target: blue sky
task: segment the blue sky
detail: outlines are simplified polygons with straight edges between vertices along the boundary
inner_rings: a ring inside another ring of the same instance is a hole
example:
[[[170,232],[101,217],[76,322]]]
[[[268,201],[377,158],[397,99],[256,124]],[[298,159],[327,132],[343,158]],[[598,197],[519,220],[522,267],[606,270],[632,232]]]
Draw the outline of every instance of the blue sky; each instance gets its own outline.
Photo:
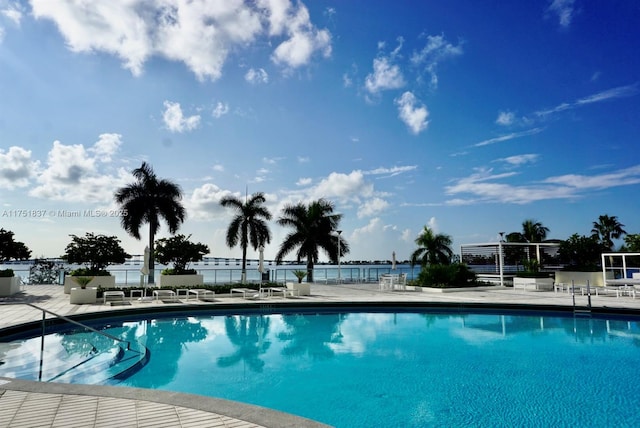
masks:
[[[134,180],[129,172],[147,160],[159,175],[181,185],[188,217],[180,231],[210,246],[213,256],[240,257],[240,249],[228,249],[223,241],[230,214],[218,205],[221,197],[263,191],[275,220],[284,205],[325,197],[343,214],[342,232],[352,248],[348,260],[390,259],[392,250],[403,260],[414,250],[414,240],[425,224],[452,237],[456,253],[463,243],[496,242],[499,232],[520,231],[523,219],[535,219],[550,228],[550,238],[565,239],[574,233],[587,234],[601,214],[616,215],[629,233],[640,233],[639,203],[640,69],[640,4],[635,1],[540,0],[523,2],[429,1],[378,1],[360,2],[264,0],[250,1],[217,1],[117,0],[90,2],[67,0],[0,1],[0,227],[11,230],[39,256],[61,256],[71,234],[100,233],[118,236],[129,253],[141,254],[145,244],[128,236],[120,227],[113,200],[114,190]],[[272,258],[287,231],[272,222],[273,241],[265,251]],[[61,217],[61,211],[81,213],[79,217]],[[100,209],[106,217],[90,217]]]

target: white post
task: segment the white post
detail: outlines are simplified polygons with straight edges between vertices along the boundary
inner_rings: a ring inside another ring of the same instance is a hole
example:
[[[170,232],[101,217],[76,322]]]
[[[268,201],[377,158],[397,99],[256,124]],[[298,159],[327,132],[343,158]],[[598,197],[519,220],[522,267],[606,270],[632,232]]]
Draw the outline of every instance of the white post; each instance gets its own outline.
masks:
[[[499,243],[498,247],[499,251],[499,270],[500,282],[500,286],[504,287],[504,278],[503,263],[504,265],[503,256],[503,252],[502,239]]]
[[[342,231],[343,230],[337,230],[338,238],[338,283],[341,283],[341,256],[340,249],[341,251],[340,242],[340,238]]]

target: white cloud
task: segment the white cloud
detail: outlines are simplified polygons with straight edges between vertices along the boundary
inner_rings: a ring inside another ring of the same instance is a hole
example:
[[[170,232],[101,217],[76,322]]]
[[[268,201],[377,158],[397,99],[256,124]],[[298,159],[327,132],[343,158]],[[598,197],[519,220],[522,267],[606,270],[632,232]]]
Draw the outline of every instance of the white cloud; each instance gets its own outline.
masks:
[[[542,132],[543,128],[535,128],[520,132],[512,133],[498,137],[497,137],[482,141],[473,145],[475,147],[480,147],[514,139],[537,134]]]
[[[548,10],[554,13],[558,16],[560,25],[565,28],[569,27],[572,21],[575,10],[574,7],[575,0],[552,0]]]
[[[501,111],[501,113],[500,111],[496,120],[496,124],[502,125],[504,126],[508,126],[514,123],[515,117],[515,116],[513,112],[507,112]]]
[[[185,199],[185,206],[188,210],[190,218],[202,220],[203,219],[222,218],[225,214],[225,208],[220,205],[220,200],[225,197],[230,196],[234,196],[239,197],[239,194],[235,194],[227,190],[223,190],[214,184],[210,183],[206,183],[201,186],[193,190],[189,198]]]
[[[396,89],[405,86],[405,81],[399,66],[391,63],[391,59],[383,57],[373,59],[373,72],[368,75],[365,80],[365,87],[370,93],[375,94],[382,90]]]
[[[612,172],[588,176],[589,175],[572,174],[550,177],[538,182],[516,185],[499,181],[515,176],[513,172],[509,173],[495,174],[489,169],[478,169],[470,176],[460,179],[454,184],[445,188],[445,192],[450,195],[471,194],[469,198],[456,198],[446,201],[450,205],[458,205],[482,203],[496,203],[525,204],[542,200],[567,199],[571,200],[583,197],[588,190],[600,190],[623,186],[635,185],[640,183],[640,164],[632,167]]]
[[[212,113],[213,117],[218,118],[219,118],[229,112],[229,106],[227,103],[217,102],[217,103]]]
[[[548,109],[537,111],[533,114],[536,116],[543,119],[553,114],[595,103],[606,101],[613,99],[620,98],[629,97],[637,95],[639,91],[640,85],[636,81],[636,83],[629,85],[612,88],[581,98],[572,103],[564,102],[554,107]]]
[[[224,166],[220,164],[217,164],[213,166],[212,169],[217,172],[224,172]]]
[[[437,223],[437,221],[435,217],[431,217],[427,223],[427,227],[428,227],[433,231],[436,233],[439,233],[439,227]]]
[[[428,125],[428,120],[427,120],[429,113],[426,107],[421,103],[417,99],[411,92],[407,91],[394,101],[398,107],[399,117],[408,127],[411,132],[416,135],[426,129]]]
[[[6,153],[3,149],[0,149],[0,188],[12,190],[17,187],[24,187],[28,186],[30,178],[34,175],[39,167],[39,162],[31,160],[31,151],[20,147],[11,146]]]
[[[425,46],[419,51],[412,54],[411,61],[414,65],[423,66],[430,76],[430,83],[433,88],[437,87],[438,83],[437,67],[440,62],[463,54],[462,44],[454,45],[446,40],[443,35],[432,36],[428,34]]]
[[[390,168],[382,167],[367,171],[364,172],[364,174],[369,175],[385,175],[389,177],[395,176],[406,172],[413,171],[417,169],[417,165],[412,165],[410,166],[395,166]]]
[[[83,2],[72,0],[31,0],[34,18],[52,20],[73,52],[82,53],[105,52],[121,59],[125,68],[137,76],[143,72],[145,62],[154,56],[184,63],[200,80],[216,80],[220,78],[229,53],[248,47],[259,37],[268,37],[268,41],[261,46],[271,46],[273,39],[281,40],[283,35],[287,38],[274,49],[273,57],[276,62],[292,68],[307,64],[316,51],[327,57],[331,52],[331,35],[326,29],[319,30],[311,22],[307,8],[300,2],[293,3],[288,0],[260,0],[253,2],[238,0],[219,1],[209,0],[169,2],[164,0],[133,1],[129,0],[113,0],[106,2]]]
[[[110,133],[100,134],[98,141],[94,145],[94,146],[88,149],[89,152],[95,154],[97,160],[103,162],[109,162],[112,160],[112,156],[117,152],[122,143],[122,137],[120,134]]]
[[[300,178],[296,183],[297,186],[308,186],[312,183],[312,179],[311,178],[303,177],[305,178]]]
[[[278,45],[271,56],[274,63],[294,68],[307,64],[314,53],[318,52],[323,56],[328,58],[331,54],[331,33],[325,29],[319,30],[311,23],[308,9],[301,3],[297,3],[295,8],[289,0],[263,0],[258,3],[271,5],[265,9],[269,10],[270,34],[275,35],[286,34],[289,38]]]
[[[357,215],[358,218],[370,217],[376,215],[377,215],[385,210],[389,207],[389,203],[386,200],[376,197],[375,198],[369,199],[358,208]]]
[[[166,128],[172,132],[179,132],[190,131],[198,127],[200,122],[200,116],[196,115],[185,117],[182,111],[180,104],[176,102],[164,101],[165,110],[163,113],[163,120]]]
[[[109,164],[113,155],[117,152],[120,142],[120,136],[116,134],[102,134],[97,142],[86,150],[82,144],[72,145],[67,145],[55,140],[47,158],[47,166],[43,171],[38,171],[37,180],[40,185],[30,190],[29,195],[40,198],[73,202],[94,202],[111,203],[113,198],[113,189],[121,186],[130,180],[130,173],[121,168],[113,175],[103,171],[104,166]]]
[[[297,158],[298,163],[306,163],[310,162],[310,158],[309,157],[299,156]]]
[[[17,26],[20,26],[21,20],[23,16],[24,9],[19,3],[15,2],[16,3],[9,3],[4,9],[0,10],[0,14],[2,15],[11,21]]]
[[[334,197],[348,199],[358,196],[367,197],[372,196],[373,192],[373,185],[365,181],[362,171],[354,171],[348,174],[333,172],[326,178],[321,181],[312,191],[312,198],[325,198],[329,199]]]
[[[521,155],[516,155],[504,158],[497,159],[496,161],[505,162],[511,165],[515,166],[519,166],[528,163],[533,163],[537,161],[540,155],[537,154],[525,154]]]
[[[252,84],[257,84],[261,83],[265,84],[268,83],[269,77],[267,72],[262,68],[256,69],[250,68],[245,75],[245,80]]]

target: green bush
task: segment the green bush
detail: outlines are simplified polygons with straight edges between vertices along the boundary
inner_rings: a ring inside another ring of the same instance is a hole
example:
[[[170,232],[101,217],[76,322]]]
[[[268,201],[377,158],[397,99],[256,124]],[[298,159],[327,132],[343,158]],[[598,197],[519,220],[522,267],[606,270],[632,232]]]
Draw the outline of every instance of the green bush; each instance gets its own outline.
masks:
[[[477,284],[475,273],[462,263],[455,263],[450,265],[434,264],[423,267],[417,279],[417,285],[440,288],[452,288],[476,286]]]
[[[70,276],[109,276],[112,274],[106,270],[97,270],[89,268],[80,268],[73,270],[70,272]]]
[[[205,254],[209,252],[208,246],[201,243],[194,243],[190,241],[191,235],[187,236],[179,234],[169,238],[158,239],[155,243],[155,259],[160,263],[165,265],[173,263],[173,274],[185,274],[193,269],[187,269],[190,262],[198,262],[202,260]]]
[[[0,270],[0,277],[13,277],[14,275],[14,271],[11,269],[3,269],[5,270]]]
[[[65,249],[65,253],[61,258],[70,264],[86,264],[90,272],[96,272],[101,271],[111,264],[119,264],[124,263],[126,259],[130,257],[120,245],[120,241],[116,236],[95,235],[92,233],[86,233],[85,237],[79,237],[75,235],[71,235],[72,241]],[[90,275],[99,275],[92,273]]]
[[[163,275],[194,275],[198,272],[194,269],[189,269],[177,270],[174,268],[166,268],[161,271],[162,276]]]

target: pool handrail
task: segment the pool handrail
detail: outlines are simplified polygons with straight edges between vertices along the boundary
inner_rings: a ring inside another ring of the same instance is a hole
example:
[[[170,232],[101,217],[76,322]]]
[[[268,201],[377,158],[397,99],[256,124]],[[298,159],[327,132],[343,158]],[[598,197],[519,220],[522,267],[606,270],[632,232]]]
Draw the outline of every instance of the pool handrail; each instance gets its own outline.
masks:
[[[46,314],[49,314],[53,316],[62,320],[81,327],[108,338],[115,341],[126,344],[126,351],[132,351],[131,346],[131,342],[114,336],[91,327],[82,323],[69,318],[63,315],[58,314],[52,311],[40,307],[31,303],[25,302],[12,302],[10,303],[1,303],[1,305],[14,304],[20,304],[29,306],[42,312],[42,329],[43,335],[45,331],[46,319]]]

